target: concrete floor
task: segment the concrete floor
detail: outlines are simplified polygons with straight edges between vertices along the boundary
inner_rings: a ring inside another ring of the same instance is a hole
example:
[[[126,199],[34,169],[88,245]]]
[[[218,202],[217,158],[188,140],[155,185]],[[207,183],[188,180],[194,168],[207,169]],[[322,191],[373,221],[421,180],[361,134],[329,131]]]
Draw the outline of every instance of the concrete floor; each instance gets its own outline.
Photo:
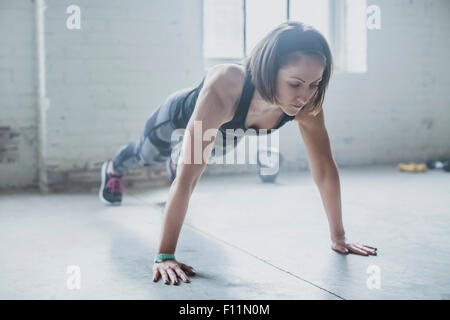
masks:
[[[450,175],[440,170],[417,174],[400,172],[391,167],[340,168],[344,223],[347,234],[353,240],[378,247],[378,256],[340,255],[330,249],[327,223],[319,193],[308,172],[280,173],[276,184],[262,184],[257,175],[241,175],[221,177],[203,177],[194,192],[178,244],[176,255],[178,260],[194,266],[198,275],[191,278],[191,283],[172,286],[152,282],[152,260],[158,244],[162,219],[162,203],[166,199],[168,187],[150,190],[126,189],[122,207],[106,206],[99,201],[97,194],[57,194],[44,196],[30,193],[0,194],[0,299],[450,299]],[[69,290],[67,268],[71,265],[80,266],[81,289]],[[372,264],[379,268],[380,289],[369,289],[366,283],[370,275],[367,270]]]

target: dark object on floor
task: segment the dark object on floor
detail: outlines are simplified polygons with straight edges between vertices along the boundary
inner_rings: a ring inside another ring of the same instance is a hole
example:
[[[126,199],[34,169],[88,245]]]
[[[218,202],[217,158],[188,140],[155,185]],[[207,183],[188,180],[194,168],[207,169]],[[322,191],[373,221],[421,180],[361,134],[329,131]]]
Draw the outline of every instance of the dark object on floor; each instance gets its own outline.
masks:
[[[443,170],[447,172],[450,172],[450,161],[446,161],[443,166]]]
[[[431,169],[437,169],[442,168],[444,171],[449,172],[450,170],[450,161],[448,160],[439,160],[437,161],[431,160],[426,162],[428,168]]]

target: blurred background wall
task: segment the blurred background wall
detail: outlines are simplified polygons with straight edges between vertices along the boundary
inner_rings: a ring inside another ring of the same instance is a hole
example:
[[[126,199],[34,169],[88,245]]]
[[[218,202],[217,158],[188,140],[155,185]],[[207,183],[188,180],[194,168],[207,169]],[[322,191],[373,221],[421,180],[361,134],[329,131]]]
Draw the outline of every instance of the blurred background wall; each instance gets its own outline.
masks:
[[[206,70],[203,53],[203,0],[128,1],[46,0],[45,23],[45,48],[47,96],[50,102],[44,127],[46,146],[45,168],[50,189],[95,188],[100,182],[100,167],[104,160],[113,156],[124,143],[138,139],[150,114],[172,91],[197,85]],[[368,30],[367,35],[367,72],[359,73],[336,72],[332,78],[324,105],[326,123],[335,160],[338,166],[396,164],[401,161],[419,161],[450,157],[449,61],[450,0],[379,0],[366,2],[381,7],[382,26],[380,30]],[[1,0],[0,5],[0,189],[36,187],[38,182],[38,134],[37,64],[35,0]],[[290,122],[280,130],[280,148],[286,160],[284,170],[300,170],[308,168],[307,154],[296,123]],[[129,185],[140,182],[155,186],[167,183],[164,166],[132,169],[125,180]],[[66,9],[71,3],[81,7],[81,30],[68,30]],[[207,166],[206,174],[247,170],[251,167]]]

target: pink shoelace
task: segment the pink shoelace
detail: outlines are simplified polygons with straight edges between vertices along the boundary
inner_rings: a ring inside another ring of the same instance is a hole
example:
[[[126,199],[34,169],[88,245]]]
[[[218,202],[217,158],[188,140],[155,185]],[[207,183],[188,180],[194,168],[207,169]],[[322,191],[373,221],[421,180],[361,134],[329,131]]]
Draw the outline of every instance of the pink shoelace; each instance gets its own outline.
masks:
[[[108,175],[109,180],[106,186],[113,194],[116,193],[123,193],[123,188],[122,179],[121,177],[117,177],[110,175]]]

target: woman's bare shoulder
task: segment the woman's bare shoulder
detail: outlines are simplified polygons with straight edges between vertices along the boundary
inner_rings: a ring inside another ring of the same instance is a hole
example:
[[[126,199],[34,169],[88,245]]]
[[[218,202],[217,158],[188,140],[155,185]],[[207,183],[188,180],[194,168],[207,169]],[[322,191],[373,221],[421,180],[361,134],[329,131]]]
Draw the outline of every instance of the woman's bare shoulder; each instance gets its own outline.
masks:
[[[211,90],[216,94],[221,101],[223,106],[228,109],[228,114],[233,117],[237,104],[241,95],[245,78],[245,71],[242,66],[235,64],[218,64],[208,70],[203,87],[204,90]]]
[[[233,84],[238,86],[240,81],[242,85],[245,79],[245,72],[244,67],[236,64],[227,63],[219,64],[214,66],[210,69],[207,72],[205,80],[205,85],[215,83],[215,84],[232,86]]]

